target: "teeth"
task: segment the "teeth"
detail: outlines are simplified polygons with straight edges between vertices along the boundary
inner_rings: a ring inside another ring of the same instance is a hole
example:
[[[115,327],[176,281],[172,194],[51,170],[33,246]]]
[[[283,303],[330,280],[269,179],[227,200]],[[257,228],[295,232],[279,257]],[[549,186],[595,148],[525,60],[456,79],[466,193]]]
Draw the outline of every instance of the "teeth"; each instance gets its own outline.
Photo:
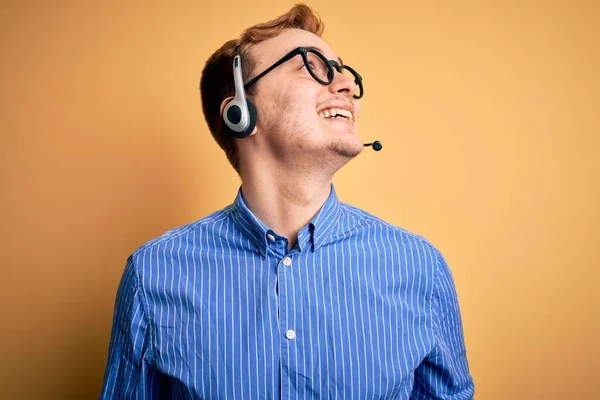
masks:
[[[338,109],[337,112],[339,114],[348,118],[351,118],[352,114],[347,110],[342,109]]]
[[[337,115],[344,117],[345,117],[350,120],[353,120],[353,116],[351,112],[344,109],[332,108],[330,109],[324,110],[318,113],[320,117],[327,118],[334,117]]]

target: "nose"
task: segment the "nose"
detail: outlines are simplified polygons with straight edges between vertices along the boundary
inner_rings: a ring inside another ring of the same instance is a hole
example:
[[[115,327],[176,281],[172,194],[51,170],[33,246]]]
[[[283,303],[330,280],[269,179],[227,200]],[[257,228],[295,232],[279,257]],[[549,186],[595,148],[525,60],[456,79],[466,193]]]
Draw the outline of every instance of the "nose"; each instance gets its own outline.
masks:
[[[336,69],[334,69],[334,80],[329,88],[332,93],[338,94],[342,94],[351,98],[355,95],[357,89],[357,85],[351,77],[347,76],[340,72]]]

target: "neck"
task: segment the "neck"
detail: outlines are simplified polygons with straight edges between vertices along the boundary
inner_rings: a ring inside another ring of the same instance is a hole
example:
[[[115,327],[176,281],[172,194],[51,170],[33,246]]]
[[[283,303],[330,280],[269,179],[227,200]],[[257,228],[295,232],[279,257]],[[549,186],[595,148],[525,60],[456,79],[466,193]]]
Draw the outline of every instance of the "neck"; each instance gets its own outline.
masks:
[[[288,173],[278,173],[277,169],[263,168],[258,171],[247,170],[242,175],[242,190],[244,201],[250,210],[265,224],[275,231],[278,235],[285,236],[288,240],[288,251],[296,245],[298,232],[313,218],[326,201],[330,193],[331,177],[321,177],[321,179],[309,178],[305,176],[292,176]]]

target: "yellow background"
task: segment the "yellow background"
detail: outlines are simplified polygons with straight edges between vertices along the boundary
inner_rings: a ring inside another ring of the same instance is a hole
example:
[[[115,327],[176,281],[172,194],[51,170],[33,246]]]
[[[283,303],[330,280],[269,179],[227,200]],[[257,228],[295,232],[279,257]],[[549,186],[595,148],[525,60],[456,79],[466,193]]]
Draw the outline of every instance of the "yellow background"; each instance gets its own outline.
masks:
[[[368,150],[338,173],[335,182],[340,198],[428,238],[445,254],[454,274],[461,304],[469,359],[479,399],[600,399],[599,247],[600,4],[595,1],[386,1],[316,0],[310,3],[326,20],[325,38],[344,60],[363,74],[366,90],[359,129],[365,142],[380,138],[385,147],[380,154]],[[232,202],[240,182],[205,127],[197,88],[203,63],[216,48],[252,24],[270,19],[290,9],[292,1],[160,2],[4,1],[0,2],[0,316],[0,386],[3,399],[98,398],[103,375],[116,288],[127,256],[138,246],[166,230],[197,219]]]

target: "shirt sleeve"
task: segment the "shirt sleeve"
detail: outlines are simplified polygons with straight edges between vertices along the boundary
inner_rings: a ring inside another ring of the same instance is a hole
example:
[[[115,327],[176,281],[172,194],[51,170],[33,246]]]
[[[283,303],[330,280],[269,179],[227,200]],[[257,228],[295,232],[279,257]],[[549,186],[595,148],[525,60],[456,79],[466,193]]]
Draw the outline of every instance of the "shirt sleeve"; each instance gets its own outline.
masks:
[[[117,293],[115,304],[113,322],[107,362],[101,396],[101,400],[116,399],[145,399],[149,400],[158,399],[159,395],[159,375],[153,370],[151,361],[152,349],[150,341],[150,329],[141,296],[139,285],[131,256],[127,262]]]
[[[435,346],[415,372],[415,383],[411,398],[421,400],[432,399],[456,400],[473,399],[474,393],[474,383],[469,371],[459,306],[455,287],[451,272],[442,255],[436,249],[437,271],[431,301],[431,308]]]

